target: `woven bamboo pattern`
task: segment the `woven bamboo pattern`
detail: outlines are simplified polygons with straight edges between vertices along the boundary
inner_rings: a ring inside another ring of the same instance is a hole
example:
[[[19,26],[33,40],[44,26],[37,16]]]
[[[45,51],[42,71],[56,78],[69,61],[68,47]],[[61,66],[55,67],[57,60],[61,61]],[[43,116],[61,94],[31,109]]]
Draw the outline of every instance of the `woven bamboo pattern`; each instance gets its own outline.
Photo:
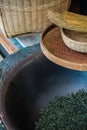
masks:
[[[61,35],[64,42],[66,46],[73,50],[78,52],[87,53],[87,33],[82,33],[75,31],[64,29],[61,28]]]
[[[56,13],[52,11],[48,11],[48,18],[54,23],[58,26],[60,26],[60,27],[68,29],[77,31],[82,32],[87,32],[87,16],[81,15],[76,13],[68,12],[70,11],[65,11],[61,13]]]
[[[70,6],[71,0],[0,0],[0,6],[2,19],[5,31],[7,36],[10,37],[20,34],[31,32],[42,32],[45,28],[51,24],[51,23],[48,19],[47,14],[47,10],[49,9],[58,12],[62,12],[66,10],[68,10],[69,6]]]
[[[64,67],[76,70],[85,71],[87,71],[87,53],[80,53],[76,51],[74,51],[65,45],[62,39],[60,31],[60,28],[54,25],[49,26],[43,33],[42,32],[40,44],[42,52],[43,52],[46,57],[54,63],[57,63],[55,64],[60,65]]]

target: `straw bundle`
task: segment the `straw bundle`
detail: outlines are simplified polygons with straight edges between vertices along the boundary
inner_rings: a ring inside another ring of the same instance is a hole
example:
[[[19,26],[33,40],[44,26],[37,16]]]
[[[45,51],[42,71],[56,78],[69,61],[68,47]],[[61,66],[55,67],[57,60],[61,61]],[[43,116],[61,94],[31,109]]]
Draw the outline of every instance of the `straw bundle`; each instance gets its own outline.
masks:
[[[47,15],[47,10],[49,9],[58,12],[62,12],[68,9],[70,5],[71,0],[0,0],[1,17],[2,19],[3,24],[5,32],[8,37],[11,37],[16,35],[25,33],[30,32],[39,32],[43,31],[46,27],[50,25],[52,23],[48,20]]]

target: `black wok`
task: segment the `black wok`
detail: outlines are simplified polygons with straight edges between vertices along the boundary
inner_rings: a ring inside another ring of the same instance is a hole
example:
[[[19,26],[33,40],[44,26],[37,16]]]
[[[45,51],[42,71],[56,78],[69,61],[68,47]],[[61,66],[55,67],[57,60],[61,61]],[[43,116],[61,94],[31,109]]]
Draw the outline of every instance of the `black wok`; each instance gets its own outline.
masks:
[[[28,49],[27,51],[23,51],[22,55],[19,56],[20,53],[16,53],[15,56],[13,54],[13,59],[18,62],[15,62],[11,65],[11,63],[7,64],[7,66],[4,70],[4,75],[2,71],[1,81],[0,110],[2,120],[5,125],[6,129],[11,130],[34,130],[35,126],[35,122],[38,120],[40,111],[44,106],[48,104],[49,100],[51,100],[54,96],[58,96],[65,95],[69,93],[78,91],[79,89],[83,89],[87,90],[87,72],[77,71],[72,70],[64,68],[53,63],[48,60],[42,53],[43,52],[34,53],[31,57],[28,53]],[[18,57],[23,57],[18,61],[17,61]],[[9,62],[12,62],[12,57],[10,60],[9,58]]]

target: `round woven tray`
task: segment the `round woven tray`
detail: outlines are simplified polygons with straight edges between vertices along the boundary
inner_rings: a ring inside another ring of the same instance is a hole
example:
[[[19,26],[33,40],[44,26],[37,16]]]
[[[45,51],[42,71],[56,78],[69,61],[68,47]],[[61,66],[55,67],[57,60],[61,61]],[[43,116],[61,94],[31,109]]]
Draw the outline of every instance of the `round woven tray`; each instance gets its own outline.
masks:
[[[61,37],[60,29],[54,25],[52,25],[48,27],[43,33],[41,37],[41,41],[40,43],[42,51],[47,58],[53,62],[57,64],[65,67],[68,68],[76,70],[87,71],[87,53],[82,53],[74,51],[67,47],[64,43]]]

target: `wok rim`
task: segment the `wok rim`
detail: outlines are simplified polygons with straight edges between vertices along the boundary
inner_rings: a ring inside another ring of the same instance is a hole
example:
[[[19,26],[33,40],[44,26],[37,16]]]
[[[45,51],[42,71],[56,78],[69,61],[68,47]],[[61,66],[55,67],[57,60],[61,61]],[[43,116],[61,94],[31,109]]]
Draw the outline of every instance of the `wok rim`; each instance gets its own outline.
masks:
[[[11,66],[10,65],[10,70],[8,71],[6,75],[3,76],[2,85],[1,83],[0,98],[0,111],[1,119],[7,130],[16,130],[15,126],[14,126],[10,120],[8,115],[6,111],[5,104],[5,100],[8,88],[9,88],[9,84],[11,80],[12,82],[12,80],[18,72],[20,72],[27,64],[31,64],[32,63],[37,59],[40,57],[38,56],[43,56],[43,53],[42,52],[38,52],[38,53],[33,54],[30,56],[25,57],[24,59],[20,61],[16,64],[13,66],[15,67]],[[19,68],[19,69],[16,68],[20,67]]]

